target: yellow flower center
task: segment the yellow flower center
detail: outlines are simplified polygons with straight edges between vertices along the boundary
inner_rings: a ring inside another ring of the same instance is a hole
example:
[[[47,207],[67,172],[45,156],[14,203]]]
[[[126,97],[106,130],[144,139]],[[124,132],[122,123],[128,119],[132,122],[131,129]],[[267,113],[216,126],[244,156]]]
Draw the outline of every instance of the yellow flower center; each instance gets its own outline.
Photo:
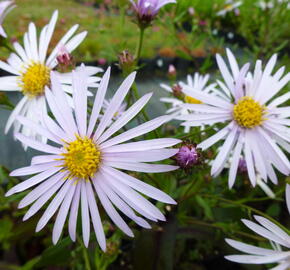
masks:
[[[247,96],[242,98],[241,98],[235,106],[234,104],[233,115],[234,119],[237,123],[239,125],[242,127],[247,128],[252,128],[256,126],[261,125],[264,119],[263,117],[265,113],[265,107],[261,105],[252,98]]]
[[[91,177],[96,173],[99,167],[101,159],[101,154],[99,149],[91,139],[87,137],[82,138],[78,136],[76,140],[68,144],[65,148],[67,152],[60,155],[64,155],[63,161],[64,159],[64,165],[70,172],[69,178],[75,177],[88,180]]]
[[[185,95],[184,100],[186,103],[195,104],[202,104],[203,102],[199,100],[189,96]]]
[[[29,98],[33,98],[44,94],[45,86],[48,86],[50,83],[50,68],[46,66],[43,64],[35,62],[32,62],[28,67],[21,75],[19,85],[22,89],[23,94],[29,97]]]
[[[224,7],[225,10],[229,10],[233,8],[233,5],[229,4]]]

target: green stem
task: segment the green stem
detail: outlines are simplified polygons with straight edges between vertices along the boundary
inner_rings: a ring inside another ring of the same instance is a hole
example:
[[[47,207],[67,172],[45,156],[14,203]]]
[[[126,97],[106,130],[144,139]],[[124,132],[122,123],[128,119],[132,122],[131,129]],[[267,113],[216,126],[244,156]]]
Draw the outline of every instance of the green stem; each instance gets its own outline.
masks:
[[[140,27],[140,31],[139,40],[136,50],[135,59],[136,59],[136,63],[138,66],[138,62],[140,58],[142,48],[144,36],[145,28]]]
[[[207,194],[203,194],[205,195],[201,195],[201,196],[213,198],[223,202],[230,205],[234,205],[239,206],[248,210],[264,217],[271,221],[275,224],[281,228],[289,234],[289,230],[274,219],[268,215],[259,210],[256,209],[247,205],[234,201],[211,195]]]
[[[91,270],[90,260],[89,259],[89,255],[87,249],[84,245],[82,241],[77,234],[77,240],[81,246],[82,252],[83,252],[83,256],[85,263],[85,269],[87,270]]]
[[[188,138],[194,135],[206,132],[210,130],[212,130],[213,127],[211,127],[213,126],[209,127],[201,131],[196,131],[189,133],[185,135],[184,134],[184,133],[176,135],[176,136],[173,137],[176,138],[181,139],[183,140]]]

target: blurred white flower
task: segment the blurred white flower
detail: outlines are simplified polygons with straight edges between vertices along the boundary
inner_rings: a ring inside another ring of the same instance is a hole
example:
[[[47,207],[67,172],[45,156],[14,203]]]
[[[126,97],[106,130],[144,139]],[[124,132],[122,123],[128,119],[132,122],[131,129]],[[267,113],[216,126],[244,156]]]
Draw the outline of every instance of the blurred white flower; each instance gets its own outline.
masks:
[[[241,6],[242,2],[243,1],[226,0],[223,9],[221,9],[221,10],[217,12],[217,16],[224,16],[228,13],[234,11],[236,15],[239,15],[239,11],[238,7]]]
[[[229,187],[231,188],[235,182],[239,161],[242,155],[245,157],[248,174],[250,181],[254,187],[257,182],[256,173],[258,173],[265,182],[268,178],[276,185],[278,180],[275,172],[273,166],[283,174],[289,175],[290,171],[290,164],[288,159],[282,149],[288,152],[290,151],[290,130],[288,126],[290,125],[290,110],[288,106],[280,106],[290,98],[290,91],[277,97],[277,95],[290,80],[290,73],[283,76],[285,67],[282,67],[272,74],[277,58],[277,54],[273,55],[263,70],[261,61],[257,60],[253,76],[248,72],[249,66],[248,62],[240,69],[234,56],[229,49],[227,53],[230,67],[230,71],[220,55],[217,55],[217,62],[225,82],[217,81],[221,90],[227,95],[226,99],[219,96],[198,91],[194,91],[189,87],[185,86],[183,92],[188,95],[203,102],[202,104],[183,104],[182,108],[193,110],[189,115],[181,115],[175,118],[186,121],[182,124],[186,126],[211,125],[218,123],[226,123],[225,127],[221,129],[214,135],[197,145],[204,150],[222,140],[225,140],[213,163],[211,173],[214,177],[220,174],[229,158],[229,154],[233,151],[233,160],[229,172]]]
[[[14,2],[15,1],[3,1],[1,2],[0,3],[0,35],[5,38],[7,37],[6,32],[4,30],[2,25],[5,18],[8,13],[16,6]]]
[[[225,256],[226,259],[235,262],[245,264],[265,264],[276,263],[279,265],[270,269],[275,270],[285,270],[289,269],[290,265],[290,236],[278,226],[269,220],[263,217],[259,216],[254,216],[254,217],[258,223],[253,222],[245,219],[241,221],[250,229],[259,235],[269,240],[272,248],[262,248],[257,246],[246,244],[242,242],[231,239],[226,239],[227,243],[234,248],[242,252],[246,253],[246,255],[233,255]],[[281,247],[282,246],[288,249],[284,252]]]
[[[20,115],[32,120],[37,124],[42,123],[43,115],[47,114],[45,94],[45,88],[51,85],[50,75],[51,71],[58,65],[57,57],[61,46],[65,46],[67,53],[72,52],[84,39],[88,32],[85,31],[73,36],[78,28],[78,25],[73,26],[61,39],[56,46],[51,52],[49,56],[47,55],[51,39],[53,35],[58,15],[55,10],[50,21],[42,30],[38,41],[37,36],[37,31],[34,23],[30,23],[28,30],[24,35],[24,47],[17,42],[12,43],[16,53],[11,53],[6,63],[0,60],[0,68],[12,75],[0,77],[0,91],[18,91],[22,93],[23,97],[12,112],[7,122],[5,129],[6,134],[14,124],[14,133],[20,132],[25,135],[46,143],[47,138],[36,133],[33,128],[24,127],[17,121],[17,117]],[[93,75],[103,70],[101,68],[93,67],[86,67],[86,74],[88,77],[88,83],[90,87],[97,87],[100,78]],[[58,73],[58,77],[66,92],[72,93],[72,72],[68,73]],[[67,95],[67,99],[71,100],[71,96]]]
[[[176,85],[172,87],[163,83],[159,85],[173,96],[171,97],[165,97],[160,99],[160,101],[171,105],[171,109],[170,107],[166,112],[168,114],[173,114],[177,116],[180,115],[185,115],[189,114],[190,110],[181,106],[183,104],[199,104],[202,102],[197,99],[191,98],[190,96],[183,94],[183,89],[185,86],[189,87],[193,91],[201,91],[207,93],[214,93],[219,94],[219,90],[218,92],[215,88],[215,83],[207,85],[210,76],[207,74],[203,76],[198,73],[195,73],[193,78],[191,75],[187,75],[187,82],[185,83],[181,81]],[[190,126],[185,126],[185,132],[190,132]]]

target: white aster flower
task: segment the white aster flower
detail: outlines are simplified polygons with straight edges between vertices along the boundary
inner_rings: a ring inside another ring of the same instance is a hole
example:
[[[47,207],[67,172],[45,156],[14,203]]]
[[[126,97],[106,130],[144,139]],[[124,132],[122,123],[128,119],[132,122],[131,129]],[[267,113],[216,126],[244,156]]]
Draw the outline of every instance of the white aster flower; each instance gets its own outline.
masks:
[[[32,159],[32,165],[12,171],[11,176],[35,175],[15,186],[7,192],[6,197],[38,185],[23,198],[19,205],[20,208],[33,204],[24,217],[24,221],[34,215],[46,202],[51,201],[37,225],[36,231],[40,231],[58,210],[53,230],[53,244],[59,240],[66,219],[69,213],[68,224],[70,237],[74,242],[76,237],[76,228],[79,205],[80,205],[84,245],[88,246],[90,235],[90,221],[91,219],[100,247],[106,250],[105,237],[96,200],[96,195],[110,218],[123,232],[132,237],[133,233],[115,208],[144,228],[150,228],[149,222],[135,214],[138,213],[151,221],[165,220],[164,216],[159,209],[138,193],[140,192],[151,198],[166,203],[175,204],[174,200],[166,194],[126,173],[120,170],[151,173],[166,172],[176,170],[177,166],[147,163],[166,159],[176,154],[179,149],[164,149],[180,142],[180,140],[165,138],[131,142],[126,142],[131,139],[147,133],[157,128],[171,118],[167,116],[161,116],[124,132],[119,130],[139,113],[151,97],[153,93],[146,94],[124,112],[120,118],[112,122],[114,115],[128,93],[135,78],[135,72],[128,76],[115,93],[104,115],[97,124],[106,93],[110,75],[110,68],[104,75],[97,92],[90,117],[87,114],[87,86],[84,70],[73,73],[73,93],[74,111],[70,108],[58,78],[58,74],[52,73],[52,91],[47,89],[45,93],[48,104],[56,120],[44,115],[44,126],[37,125],[33,122],[23,117],[19,117],[20,122],[34,129],[41,134],[49,138],[53,145],[38,142],[19,133],[15,135],[22,143],[47,154],[36,156]]]
[[[221,140],[225,140],[212,165],[211,174],[216,177],[223,169],[231,151],[233,151],[233,158],[229,172],[229,187],[231,188],[235,181],[239,161],[242,155],[245,157],[248,174],[250,181],[254,187],[256,184],[256,171],[266,182],[268,177],[276,185],[277,179],[273,166],[283,174],[289,175],[290,169],[289,161],[281,148],[288,152],[290,151],[290,132],[288,127],[290,123],[289,117],[290,111],[289,107],[279,106],[289,99],[290,93],[288,92],[278,97],[275,97],[288,82],[290,78],[290,72],[283,77],[284,67],[281,67],[277,72],[271,75],[277,59],[277,55],[273,55],[263,70],[261,60],[257,61],[253,75],[249,74],[247,75],[249,64],[244,65],[240,70],[236,61],[232,53],[227,50],[231,71],[229,71],[221,56],[217,54],[217,62],[225,82],[218,81],[219,86],[228,95],[228,99],[226,100],[217,96],[197,91],[194,92],[186,88],[183,91],[194,98],[201,100],[204,104],[186,104],[182,107],[195,111],[186,116],[179,116],[179,120],[186,120],[185,125],[193,126],[207,124],[226,123],[226,126],[220,130],[214,135],[201,143],[197,146],[204,150]]]
[[[239,12],[238,9],[239,5],[240,7],[242,3],[242,1],[236,1],[236,2],[233,0],[228,0],[224,2],[226,3],[225,4],[223,8],[223,9],[217,12],[217,16],[224,16],[228,13],[234,11],[237,13]]]
[[[7,37],[6,32],[4,30],[2,25],[5,18],[8,13],[16,6],[14,2],[15,1],[3,1],[1,2],[0,3],[0,35],[5,38]]]
[[[252,245],[242,243],[242,242],[230,239],[226,239],[227,243],[234,248],[242,252],[247,253],[247,255],[233,255],[225,256],[226,259],[235,262],[245,264],[262,264],[279,263],[276,267],[270,269],[273,270],[284,270],[289,269],[290,265],[290,236],[278,226],[269,220],[263,217],[259,216],[254,216],[258,223],[253,222],[245,219],[241,221],[250,229],[261,236],[269,240],[271,244],[272,248],[263,248]],[[289,250],[285,251],[282,250],[281,245]]]
[[[215,88],[215,84],[211,84],[207,85],[209,79],[209,75],[207,74],[203,76],[198,73],[195,73],[193,78],[191,75],[187,75],[187,83],[180,81],[177,85],[173,86],[173,88],[168,85],[162,83],[160,86],[167,91],[172,95],[178,96],[181,98],[173,97],[165,97],[160,99],[160,101],[171,105],[171,109],[170,107],[166,112],[167,114],[182,115],[186,115],[190,113],[190,110],[182,107],[181,104],[201,104],[201,101],[190,96],[183,94],[183,88],[186,87],[190,88],[194,91],[201,91],[207,93],[214,93],[222,95]],[[185,128],[185,132],[189,132],[191,127],[187,126]]]
[[[37,32],[34,23],[29,24],[28,32],[24,34],[24,48],[17,41],[13,45],[16,53],[11,53],[6,63],[0,60],[0,68],[12,74],[9,76],[0,77],[0,91],[20,91],[23,95],[23,97],[12,112],[7,122],[5,129],[6,134],[14,124],[14,132],[23,132],[23,134],[44,142],[46,141],[46,137],[40,136],[34,130],[27,127],[23,127],[16,119],[20,114],[38,123],[42,123],[42,114],[47,112],[45,97],[45,87],[51,85],[50,72],[58,65],[57,58],[60,46],[65,46],[69,53],[75,49],[83,40],[88,32],[85,31],[73,36],[78,28],[78,25],[73,26],[61,39],[48,57],[47,53],[49,46],[55,27],[58,15],[58,11],[55,11],[50,21],[42,30],[38,41],[37,36]],[[89,87],[96,87],[100,77],[91,76],[103,70],[95,67],[86,67],[86,75],[89,76],[88,83]],[[60,81],[63,85],[65,91],[71,93],[72,73],[67,73],[59,74]],[[67,94],[68,100],[70,98]]]
[[[113,121],[117,120],[118,118],[122,116],[122,114],[126,111],[127,103],[125,102],[123,102],[119,107],[113,117],[112,120]],[[109,106],[111,101],[111,99],[107,100],[104,100],[103,107],[103,112],[105,113]]]

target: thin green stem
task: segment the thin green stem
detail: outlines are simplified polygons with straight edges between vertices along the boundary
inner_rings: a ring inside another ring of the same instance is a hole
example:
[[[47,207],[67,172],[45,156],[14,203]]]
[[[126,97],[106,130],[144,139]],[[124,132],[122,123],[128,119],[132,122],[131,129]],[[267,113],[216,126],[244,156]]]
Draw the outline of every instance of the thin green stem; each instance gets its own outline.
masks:
[[[89,257],[88,251],[86,247],[84,245],[82,241],[77,234],[77,240],[79,243],[81,247],[83,253],[83,257],[85,262],[85,269],[88,270],[92,270],[91,267]]]
[[[271,221],[275,224],[280,227],[288,233],[290,232],[288,229],[279,223],[274,219],[270,216],[266,214],[261,211],[247,205],[243,204],[239,202],[230,200],[215,196],[207,194],[206,194],[201,195],[201,196],[213,198],[225,203],[231,205],[239,206],[248,210],[264,217]]]
[[[144,36],[145,28],[140,27],[140,31],[139,40],[136,50],[135,59],[136,59],[136,63],[138,66],[138,62],[140,58],[142,49]]]

